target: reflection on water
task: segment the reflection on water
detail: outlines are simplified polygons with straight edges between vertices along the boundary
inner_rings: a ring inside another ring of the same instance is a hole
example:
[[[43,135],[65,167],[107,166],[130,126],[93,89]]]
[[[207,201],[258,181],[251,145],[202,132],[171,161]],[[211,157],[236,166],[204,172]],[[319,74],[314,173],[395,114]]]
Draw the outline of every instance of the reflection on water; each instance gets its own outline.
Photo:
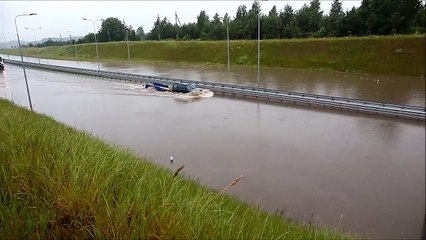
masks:
[[[260,79],[260,83],[261,87],[271,88],[284,90],[328,95],[399,104],[404,104],[420,106],[425,106],[425,77],[395,76],[358,73],[353,73],[330,71],[269,68],[262,68]],[[164,63],[130,63],[125,61],[119,62],[110,61],[102,63],[102,70],[116,71],[159,76],[218,82],[224,82],[243,85],[257,86],[257,69],[252,67],[233,66],[230,72],[226,71],[225,67],[216,65],[210,66],[192,64]],[[60,65],[83,68],[97,69],[97,62],[82,62],[45,59],[41,59],[41,63]],[[25,58],[25,61],[37,62],[38,58]],[[12,55],[11,58],[18,59]]]
[[[7,80],[7,71],[5,70],[0,70],[0,88],[7,88],[8,85]]]

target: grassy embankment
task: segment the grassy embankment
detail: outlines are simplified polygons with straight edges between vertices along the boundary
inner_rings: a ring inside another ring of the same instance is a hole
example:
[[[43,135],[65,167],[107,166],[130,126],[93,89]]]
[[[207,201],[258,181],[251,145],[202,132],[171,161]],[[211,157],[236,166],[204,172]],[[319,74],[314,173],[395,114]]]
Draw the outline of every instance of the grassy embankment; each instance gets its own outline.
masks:
[[[353,71],[370,73],[416,76],[425,76],[425,35],[410,35],[408,36],[383,36],[319,39],[267,40],[261,42],[261,65],[269,67],[322,69],[344,71]],[[166,61],[207,64],[227,64],[226,41],[142,41],[131,43],[131,57],[133,61]],[[244,65],[255,66],[257,62],[257,41],[231,41],[231,47],[230,52],[232,65]],[[74,46],[63,46],[65,47],[30,48],[24,49],[23,54],[30,56],[37,56],[50,58],[71,59],[75,53]],[[128,60],[126,42],[99,43],[99,55],[102,60]],[[96,54],[94,44],[78,45],[79,57],[86,60],[94,60]],[[8,50],[1,50],[2,53],[18,54],[17,48]]]
[[[107,144],[87,133],[63,125],[44,115],[35,114],[0,98],[0,235],[10,239],[47,238],[71,238],[132,239],[137,238],[160,239],[186,239],[191,238],[214,239],[330,239],[353,238],[352,236],[307,226],[285,220],[281,216],[268,215],[257,208],[252,207],[217,192],[210,190],[180,176],[174,177],[172,172],[133,155],[127,151]]]

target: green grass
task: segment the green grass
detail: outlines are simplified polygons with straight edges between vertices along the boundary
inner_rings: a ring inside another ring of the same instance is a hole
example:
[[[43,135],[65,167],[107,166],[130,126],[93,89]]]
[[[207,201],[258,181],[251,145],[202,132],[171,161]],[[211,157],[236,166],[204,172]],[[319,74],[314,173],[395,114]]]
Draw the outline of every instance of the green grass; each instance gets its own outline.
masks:
[[[78,131],[55,121],[47,116],[31,112],[0,98],[0,236],[10,239],[24,239],[67,238],[82,239],[89,238],[112,239],[249,239],[351,239],[355,236],[307,226],[286,220],[277,215],[269,215],[259,209],[238,201],[228,196],[206,188],[180,176],[174,177],[172,172],[133,155],[127,150],[109,145],[85,132]]]
[[[425,35],[406,35],[404,36],[381,36],[341,38],[304,39],[282,40],[266,40],[261,42],[261,65],[268,67],[311,69],[322,69],[342,71],[352,71],[381,74],[417,76],[425,76]],[[132,61],[162,61],[183,62],[191,64],[227,64],[226,41],[141,41],[139,42],[131,42],[130,48]],[[235,40],[230,45],[231,65],[238,65],[257,66],[257,41]],[[75,52],[74,45],[60,47],[34,48],[23,48],[23,55],[63,59],[72,59]],[[99,43],[99,53],[101,60],[127,60],[127,46],[125,42]],[[96,53],[94,44],[83,44],[78,46],[79,58],[86,60],[95,60]],[[1,53],[18,54],[17,48],[7,50],[0,50]]]

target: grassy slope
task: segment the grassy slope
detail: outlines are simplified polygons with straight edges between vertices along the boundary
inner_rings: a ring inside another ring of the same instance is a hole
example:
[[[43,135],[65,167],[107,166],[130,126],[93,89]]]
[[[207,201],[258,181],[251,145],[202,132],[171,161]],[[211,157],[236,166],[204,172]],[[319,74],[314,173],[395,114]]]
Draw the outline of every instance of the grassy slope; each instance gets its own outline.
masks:
[[[311,227],[305,227],[266,213],[213,191],[209,190],[179,176],[174,179],[171,172],[137,157],[128,152],[106,144],[84,132],[80,132],[56,122],[49,117],[31,112],[0,99],[0,236],[7,236],[11,239],[43,238],[91,238],[110,239],[114,238],[185,239],[191,238],[220,239],[336,239],[353,237]]]
[[[314,39],[276,40],[266,40],[261,43],[261,65],[271,67],[329,69],[343,71],[356,71],[370,73],[403,75],[420,76],[425,76],[425,35],[412,36],[396,36],[374,37]],[[212,63],[227,64],[226,41],[144,41],[131,43],[131,56],[133,60],[172,61],[194,63]],[[231,41],[231,64],[257,65],[257,41]],[[73,46],[66,46],[62,47],[52,47],[36,49],[24,49],[24,54],[28,55],[54,58],[71,59],[75,51]],[[127,60],[127,48],[125,42],[99,44],[100,59]],[[93,59],[96,55],[94,44],[78,45],[79,56],[88,59]],[[1,51],[17,54],[17,49]]]

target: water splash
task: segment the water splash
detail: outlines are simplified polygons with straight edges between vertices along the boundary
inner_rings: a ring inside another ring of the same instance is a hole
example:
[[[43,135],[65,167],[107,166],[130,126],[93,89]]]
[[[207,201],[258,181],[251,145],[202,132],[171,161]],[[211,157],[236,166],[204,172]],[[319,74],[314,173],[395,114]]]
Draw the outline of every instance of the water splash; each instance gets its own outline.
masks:
[[[215,94],[211,91],[206,89],[196,89],[193,91],[189,93],[177,93],[165,91],[163,92],[158,91],[153,88],[145,88],[144,85],[138,84],[126,84],[129,88],[129,89],[140,93],[146,95],[152,96],[169,97],[181,99],[188,99],[207,98],[215,96],[213,95]]]

